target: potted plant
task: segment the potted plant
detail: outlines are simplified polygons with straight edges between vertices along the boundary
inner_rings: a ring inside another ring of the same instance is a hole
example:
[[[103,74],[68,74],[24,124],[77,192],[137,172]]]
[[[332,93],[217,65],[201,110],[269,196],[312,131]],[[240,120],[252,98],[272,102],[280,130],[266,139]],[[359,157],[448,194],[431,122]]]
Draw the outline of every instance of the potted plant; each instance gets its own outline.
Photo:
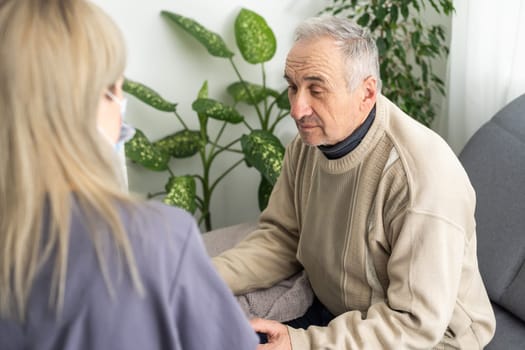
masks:
[[[246,81],[241,74],[234,59],[235,55],[219,34],[212,32],[193,19],[168,11],[161,11],[162,17],[200,42],[211,56],[228,60],[233,68],[234,78],[226,90],[232,101],[231,105],[208,96],[207,82],[204,83],[192,105],[199,121],[199,130],[191,130],[177,111],[177,104],[166,100],[151,88],[141,83],[126,79],[123,90],[152,107],[175,115],[179,125],[176,131],[152,143],[141,130],[137,130],[135,137],[126,144],[126,156],[134,162],[154,171],[165,171],[170,174],[163,190],[151,196],[162,195],[165,203],[181,207],[193,213],[200,212],[199,223],[204,223],[205,229],[209,231],[212,227],[210,208],[212,195],[217,185],[231,170],[242,164],[255,167],[260,173],[261,177],[258,193],[259,208],[263,209],[266,205],[270,193],[281,169],[284,152],[284,147],[274,133],[277,126],[289,113],[290,108],[286,90],[278,91],[267,86],[266,82],[265,63],[272,59],[276,50],[276,40],[272,30],[260,15],[247,9],[241,9],[234,22],[234,28],[236,45],[243,59],[247,62],[261,67],[261,81],[257,83]],[[173,158],[194,157],[199,157],[202,168],[202,173],[176,176],[170,168],[170,163]],[[212,179],[211,170],[218,156],[225,152],[239,153],[239,159],[218,176]],[[234,124],[246,126],[246,133],[234,140],[224,144],[222,137],[226,128]],[[235,106],[240,103],[250,106],[257,118],[251,118],[240,113]]]
[[[429,5],[439,14],[450,15],[454,10],[452,0],[376,0],[372,1],[354,0],[331,0],[331,4],[320,12],[343,16],[353,19],[360,25],[369,29],[375,37],[379,52],[380,70],[383,86],[382,90],[383,94],[393,101],[411,116],[425,125],[430,126],[436,114],[436,109],[432,102],[432,97],[435,92],[444,95],[444,83],[432,70],[432,62],[435,58],[448,55],[444,28],[439,25],[426,25],[422,19],[421,12]]]

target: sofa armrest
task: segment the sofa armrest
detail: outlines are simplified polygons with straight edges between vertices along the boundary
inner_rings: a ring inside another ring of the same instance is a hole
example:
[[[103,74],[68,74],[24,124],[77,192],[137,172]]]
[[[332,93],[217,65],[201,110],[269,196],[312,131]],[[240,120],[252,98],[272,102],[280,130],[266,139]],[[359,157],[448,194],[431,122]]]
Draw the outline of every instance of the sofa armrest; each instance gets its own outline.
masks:
[[[247,222],[210,231],[203,234],[203,238],[205,246],[209,255],[213,257],[228,249],[233,247],[245,237],[249,233],[253,231],[258,226],[253,222]]]

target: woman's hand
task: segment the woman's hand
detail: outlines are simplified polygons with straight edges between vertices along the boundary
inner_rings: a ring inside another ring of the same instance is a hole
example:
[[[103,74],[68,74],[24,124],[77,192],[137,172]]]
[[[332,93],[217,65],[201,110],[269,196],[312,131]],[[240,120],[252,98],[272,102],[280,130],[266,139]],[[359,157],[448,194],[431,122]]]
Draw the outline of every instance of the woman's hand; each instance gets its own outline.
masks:
[[[268,343],[266,344],[262,344],[257,347],[257,350],[292,350],[290,338],[288,331],[287,326],[284,325],[276,321],[263,319],[259,318],[254,318],[250,322],[255,331],[260,333],[264,333],[267,335]]]

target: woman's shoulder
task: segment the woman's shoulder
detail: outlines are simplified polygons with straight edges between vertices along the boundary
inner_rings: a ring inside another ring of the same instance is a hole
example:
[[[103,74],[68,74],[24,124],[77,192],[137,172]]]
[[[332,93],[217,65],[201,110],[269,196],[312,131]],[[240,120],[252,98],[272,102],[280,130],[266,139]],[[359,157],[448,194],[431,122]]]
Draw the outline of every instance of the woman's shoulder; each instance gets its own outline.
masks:
[[[142,276],[147,276],[148,284],[158,284],[154,281],[173,281],[180,265],[188,258],[187,247],[201,240],[200,231],[195,220],[191,214],[180,208],[169,206],[157,201],[145,201],[128,206],[123,210],[122,221],[133,249],[134,258]],[[205,258],[204,254],[199,256]]]
[[[142,201],[144,202],[135,203],[131,208],[131,214],[138,215],[141,219],[146,220],[150,219],[151,221],[158,222],[159,219],[167,221],[177,222],[179,223],[183,222],[189,224],[194,223],[194,218],[190,213],[183,209],[176,207],[167,205],[159,201],[154,200]]]
[[[148,245],[155,245],[164,246],[170,243],[175,243],[178,247],[192,235],[198,235],[200,231],[193,216],[186,211],[180,208],[169,206],[158,201],[151,200],[124,206],[122,210],[121,219],[125,229],[128,233],[130,240],[143,243],[149,241]]]

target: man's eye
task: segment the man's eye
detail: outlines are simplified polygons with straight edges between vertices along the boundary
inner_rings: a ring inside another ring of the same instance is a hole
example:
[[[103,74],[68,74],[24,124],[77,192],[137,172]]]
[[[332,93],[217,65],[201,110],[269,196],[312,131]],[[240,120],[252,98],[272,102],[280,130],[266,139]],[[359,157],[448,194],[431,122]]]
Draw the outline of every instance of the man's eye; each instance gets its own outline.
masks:
[[[293,85],[289,85],[288,87],[288,91],[291,92],[295,92],[297,91],[297,87]]]

